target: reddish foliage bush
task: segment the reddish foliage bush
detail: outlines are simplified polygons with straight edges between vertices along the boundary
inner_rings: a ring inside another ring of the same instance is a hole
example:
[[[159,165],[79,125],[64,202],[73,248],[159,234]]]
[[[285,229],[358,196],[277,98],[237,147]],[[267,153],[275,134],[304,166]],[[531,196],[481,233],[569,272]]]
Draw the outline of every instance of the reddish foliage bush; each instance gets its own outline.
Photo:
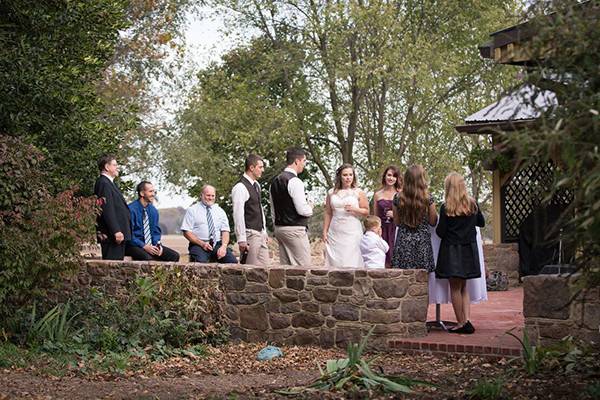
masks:
[[[77,197],[72,189],[53,196],[47,188],[46,172],[40,168],[43,157],[41,152],[33,146],[7,135],[0,135],[0,302],[3,306],[0,310],[0,317],[12,308],[25,302],[49,287],[64,274],[74,271],[80,261],[80,248],[83,243],[93,240],[95,215],[97,211],[94,198]]]

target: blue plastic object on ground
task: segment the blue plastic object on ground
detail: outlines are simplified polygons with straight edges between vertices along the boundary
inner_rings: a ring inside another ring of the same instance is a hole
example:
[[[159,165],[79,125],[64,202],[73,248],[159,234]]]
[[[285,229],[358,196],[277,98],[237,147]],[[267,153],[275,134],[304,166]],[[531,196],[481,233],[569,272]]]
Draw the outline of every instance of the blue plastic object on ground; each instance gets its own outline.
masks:
[[[267,346],[258,352],[257,357],[258,361],[267,361],[275,358],[282,357],[283,355],[282,351],[277,347],[273,346]]]

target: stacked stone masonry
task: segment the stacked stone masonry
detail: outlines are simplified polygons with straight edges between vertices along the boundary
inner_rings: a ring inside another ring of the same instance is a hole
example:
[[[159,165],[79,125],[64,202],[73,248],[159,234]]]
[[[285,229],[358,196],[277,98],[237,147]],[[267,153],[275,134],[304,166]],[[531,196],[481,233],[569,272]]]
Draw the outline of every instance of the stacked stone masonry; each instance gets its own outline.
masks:
[[[577,282],[579,274],[571,276],[563,275],[548,275],[528,276],[523,279],[524,293],[524,306],[525,328],[529,336],[542,345],[552,344],[567,336],[571,336],[589,342],[600,343],[600,288],[595,288],[585,291],[581,291]]]
[[[488,274],[493,271],[500,271],[506,273],[509,279],[509,285],[511,288],[519,285],[519,264],[518,245],[515,243],[503,243],[501,244],[484,244],[483,247],[486,271]]]
[[[388,343],[401,338],[426,336],[427,299],[427,273],[421,270],[361,269],[330,269],[307,267],[274,266],[267,268],[251,266],[188,263],[184,264],[169,264],[161,263],[162,267],[179,268],[197,285],[208,286],[217,282],[220,291],[219,300],[223,315],[229,327],[233,339],[251,342],[267,342],[275,344],[311,344],[326,347],[345,347],[350,342],[357,342],[373,327],[373,333],[369,342],[372,348],[389,349]],[[115,294],[126,289],[127,285],[140,274],[151,274],[156,264],[144,262],[125,262],[87,261],[74,282],[79,287],[103,286],[107,291]]]

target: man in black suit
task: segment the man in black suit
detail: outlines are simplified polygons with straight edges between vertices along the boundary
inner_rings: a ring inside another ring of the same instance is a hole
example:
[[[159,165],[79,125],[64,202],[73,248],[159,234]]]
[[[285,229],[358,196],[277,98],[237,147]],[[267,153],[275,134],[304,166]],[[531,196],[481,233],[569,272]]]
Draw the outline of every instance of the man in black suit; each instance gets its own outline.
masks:
[[[101,208],[101,213],[97,218],[97,234],[102,250],[102,259],[113,260],[123,260],[125,252],[125,244],[127,240],[131,240],[130,212],[126,202],[122,194],[114,182],[114,178],[118,177],[118,165],[114,156],[108,155],[103,155],[98,161],[98,165],[101,175],[96,181],[94,189],[94,193],[98,198],[98,203]]]

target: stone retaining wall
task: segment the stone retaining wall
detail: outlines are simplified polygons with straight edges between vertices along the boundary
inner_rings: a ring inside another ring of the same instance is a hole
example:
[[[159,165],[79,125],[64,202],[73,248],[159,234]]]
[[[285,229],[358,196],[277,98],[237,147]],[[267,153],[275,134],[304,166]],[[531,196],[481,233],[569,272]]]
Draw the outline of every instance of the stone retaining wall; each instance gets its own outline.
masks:
[[[515,243],[504,243],[502,244],[484,244],[483,247],[486,270],[488,274],[493,271],[501,271],[506,273],[509,279],[509,286],[514,287],[519,286],[519,264],[518,245]]]
[[[268,268],[249,266],[188,263],[182,264],[161,263],[162,268],[179,268],[191,284],[203,287],[217,286],[220,292],[217,298],[233,339],[254,342],[266,341],[276,344],[315,344],[325,347],[338,346],[345,347],[348,342],[356,342],[374,326],[374,332],[369,342],[372,347],[382,349],[388,348],[388,342],[401,338],[426,336],[427,295],[427,273],[421,270],[362,269],[334,269],[275,266]],[[128,284],[139,275],[152,273],[157,264],[142,262],[87,261],[72,284],[79,287],[102,286],[106,292],[117,294],[127,288]]]
[[[523,277],[524,295],[524,306],[525,328],[531,338],[544,345],[553,343],[568,335],[590,342],[600,343],[600,289],[596,288],[583,292],[579,292],[577,286],[578,275],[571,276],[547,275]]]

